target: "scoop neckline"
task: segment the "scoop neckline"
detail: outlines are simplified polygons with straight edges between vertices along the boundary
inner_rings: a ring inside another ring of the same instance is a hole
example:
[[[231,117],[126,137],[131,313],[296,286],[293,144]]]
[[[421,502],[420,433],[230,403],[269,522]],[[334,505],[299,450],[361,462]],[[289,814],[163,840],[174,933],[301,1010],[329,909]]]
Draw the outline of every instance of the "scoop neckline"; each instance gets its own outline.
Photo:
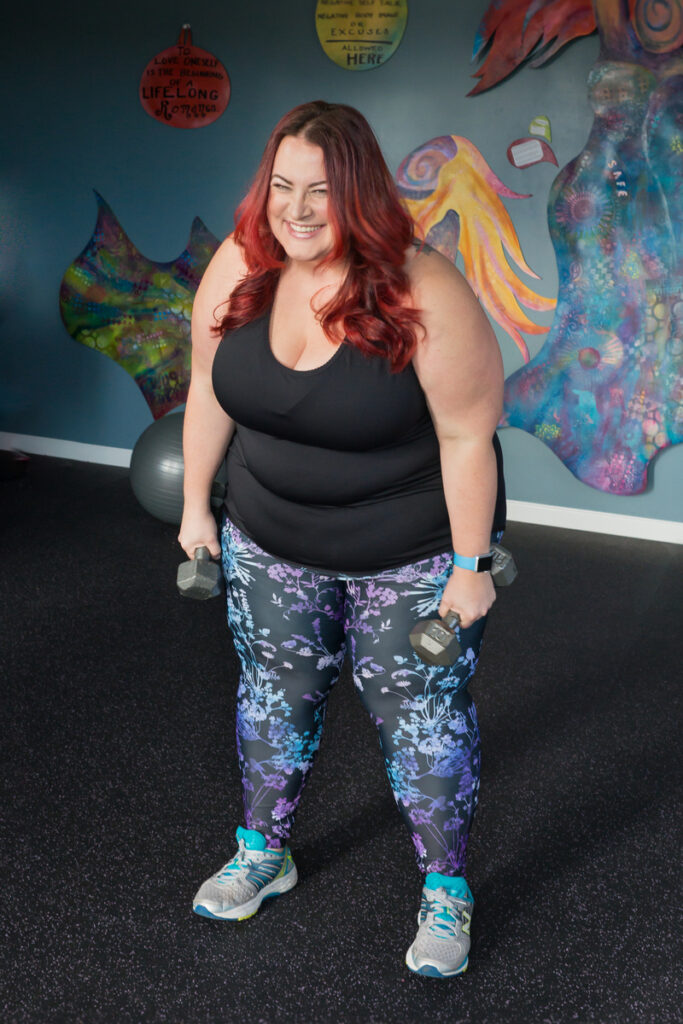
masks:
[[[346,342],[346,337],[342,340],[333,354],[323,363],[319,366],[304,370],[300,370],[288,366],[280,361],[275,355],[272,349],[271,344],[270,328],[272,312],[272,306],[264,316],[266,320],[266,330],[265,334],[266,346],[271,359],[279,368],[286,372],[300,376],[312,375],[322,372],[332,364],[338,357]]]

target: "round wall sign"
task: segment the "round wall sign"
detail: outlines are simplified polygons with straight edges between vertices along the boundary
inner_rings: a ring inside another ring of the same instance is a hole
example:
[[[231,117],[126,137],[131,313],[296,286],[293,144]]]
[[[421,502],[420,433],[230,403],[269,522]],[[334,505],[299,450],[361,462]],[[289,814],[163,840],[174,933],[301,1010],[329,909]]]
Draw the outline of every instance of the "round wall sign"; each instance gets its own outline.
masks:
[[[157,54],[149,63],[143,72],[140,83],[139,94],[142,106],[149,115],[162,123],[179,128],[196,128],[212,123],[225,111],[230,98],[230,81],[226,69],[214,55],[192,44],[191,26],[184,24],[181,29],[177,44]]]
[[[408,9],[407,0],[317,0],[316,13],[316,30],[322,47],[328,57],[340,67],[350,71],[359,71],[375,68],[386,62],[400,45],[406,25]]]

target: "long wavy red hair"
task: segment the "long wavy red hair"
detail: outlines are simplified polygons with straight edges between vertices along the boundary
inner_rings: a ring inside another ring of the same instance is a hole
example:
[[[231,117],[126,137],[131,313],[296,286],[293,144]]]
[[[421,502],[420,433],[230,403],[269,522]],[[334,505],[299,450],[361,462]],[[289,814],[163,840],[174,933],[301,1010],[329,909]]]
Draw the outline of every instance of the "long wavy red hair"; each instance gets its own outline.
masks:
[[[327,337],[339,336],[339,328],[348,342],[367,355],[380,355],[389,359],[393,370],[399,371],[408,364],[416,348],[420,324],[419,311],[411,307],[409,281],[404,269],[405,253],[414,236],[414,224],[401,201],[374,134],[365,118],[351,106],[315,101],[298,106],[283,117],[270,135],[251,187],[236,211],[234,239],[243,248],[248,273],[229,296],[229,310],[215,329],[221,334],[238,328],[264,314],[272,304],[279,275],[285,264],[285,252],[273,235],[268,224],[267,209],[273,163],[282,138],[299,135],[323,150],[329,197],[329,218],[335,243],[324,264],[343,259],[349,268],[337,294],[317,313]]]

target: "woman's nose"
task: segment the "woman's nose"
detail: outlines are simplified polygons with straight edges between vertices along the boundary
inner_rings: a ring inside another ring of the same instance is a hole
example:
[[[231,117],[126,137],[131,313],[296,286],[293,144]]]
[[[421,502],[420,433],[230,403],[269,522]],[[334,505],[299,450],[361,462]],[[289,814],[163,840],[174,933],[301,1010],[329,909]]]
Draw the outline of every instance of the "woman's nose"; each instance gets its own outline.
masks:
[[[291,197],[291,213],[292,219],[299,220],[303,220],[311,214],[307,193],[303,192],[300,193],[294,192]]]

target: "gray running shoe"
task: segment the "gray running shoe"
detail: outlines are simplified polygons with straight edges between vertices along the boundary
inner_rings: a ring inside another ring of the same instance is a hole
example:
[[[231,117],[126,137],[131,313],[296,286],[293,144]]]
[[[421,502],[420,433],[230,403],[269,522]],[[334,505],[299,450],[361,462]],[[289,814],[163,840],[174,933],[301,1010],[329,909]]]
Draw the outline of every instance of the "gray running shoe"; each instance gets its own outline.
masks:
[[[202,885],[194,898],[193,909],[199,915],[210,918],[224,920],[245,920],[257,912],[263,900],[276,896],[293,888],[299,878],[288,847],[283,850],[272,850],[267,848],[265,838],[259,831],[246,829],[239,826],[237,830],[238,851],[231,861]]]
[[[425,881],[418,920],[419,928],[415,939],[406,955],[406,964],[414,972],[428,977],[447,978],[466,972],[470,945],[470,925],[474,904],[473,896],[464,879],[453,879],[437,873],[429,873]]]

